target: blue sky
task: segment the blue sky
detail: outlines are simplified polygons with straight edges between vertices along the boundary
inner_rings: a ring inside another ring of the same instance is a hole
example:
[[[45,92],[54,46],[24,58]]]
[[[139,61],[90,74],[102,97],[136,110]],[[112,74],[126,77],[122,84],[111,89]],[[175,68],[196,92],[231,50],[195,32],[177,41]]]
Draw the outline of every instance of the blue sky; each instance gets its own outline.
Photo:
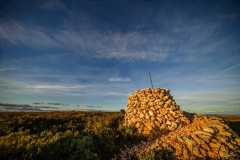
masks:
[[[168,1],[142,0],[136,1],[132,0],[110,1],[104,0],[100,1],[94,0],[83,1],[65,0],[34,0],[30,1],[4,0],[0,2],[0,102],[8,103],[29,104],[36,102],[60,102],[66,104],[75,104],[103,106],[103,109],[118,110],[126,105],[128,94],[137,89],[150,86],[146,73],[151,71],[154,86],[158,87],[169,88],[177,102],[185,110],[194,112],[219,113],[240,113],[240,5],[238,1],[225,0],[211,1]]]

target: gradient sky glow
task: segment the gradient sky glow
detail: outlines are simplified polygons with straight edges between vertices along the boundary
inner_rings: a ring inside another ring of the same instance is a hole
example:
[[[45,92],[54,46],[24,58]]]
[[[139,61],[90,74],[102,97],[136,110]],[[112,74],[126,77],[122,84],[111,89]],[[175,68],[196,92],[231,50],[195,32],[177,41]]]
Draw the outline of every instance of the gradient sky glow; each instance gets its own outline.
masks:
[[[66,104],[72,104],[104,106],[105,109],[118,110],[126,104],[128,94],[134,90],[150,86],[146,73],[151,70],[154,86],[158,87],[169,88],[177,102],[187,111],[211,113],[240,113],[240,1],[222,0],[211,1],[197,0],[186,1],[134,0],[122,0],[116,1],[100,0],[33,0],[29,1],[9,0],[2,0],[0,4],[0,102],[6,103],[29,104],[36,102],[60,102]]]

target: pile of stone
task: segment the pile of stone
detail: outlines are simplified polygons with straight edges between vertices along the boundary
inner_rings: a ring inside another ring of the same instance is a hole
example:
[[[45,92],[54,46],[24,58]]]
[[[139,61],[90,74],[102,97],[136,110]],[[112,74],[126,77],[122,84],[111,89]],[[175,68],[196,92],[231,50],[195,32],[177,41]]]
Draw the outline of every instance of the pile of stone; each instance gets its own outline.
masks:
[[[138,90],[131,95],[130,95],[128,99],[128,103],[125,118],[125,125],[129,127],[133,127],[137,129],[138,132],[147,135],[153,132],[164,131],[172,131],[185,125],[190,123],[190,122],[180,109],[179,104],[178,106],[173,98],[170,94],[170,90],[166,89],[157,88],[151,89],[152,88],[147,88],[142,90]]]
[[[235,133],[226,125],[222,119],[214,117],[200,116],[195,116],[191,124],[184,127],[171,132],[165,136],[161,136],[157,138],[153,141],[146,143],[140,144],[131,148],[128,148],[120,153],[119,159],[131,159],[131,157],[135,157],[135,159],[141,159],[141,157],[148,157],[153,152],[163,154],[158,156],[158,158],[163,159],[177,159],[181,160],[200,159],[240,159],[240,140],[239,136]],[[173,153],[170,157],[168,153]],[[167,150],[168,155],[165,154]]]
[[[129,96],[127,108],[125,116],[125,126],[136,128],[139,133],[147,135],[159,131],[169,131],[162,134],[158,134],[154,139],[134,146],[130,148],[127,148],[120,153],[115,159],[142,159],[143,157],[147,157],[153,153],[160,153],[157,159],[211,159],[240,159],[240,137],[230,129],[223,119],[211,116],[196,115],[188,116],[188,114],[182,112],[170,94],[168,89],[153,88],[155,89],[146,88],[148,89],[138,90]],[[166,150],[168,154],[172,153],[173,157],[166,158]]]

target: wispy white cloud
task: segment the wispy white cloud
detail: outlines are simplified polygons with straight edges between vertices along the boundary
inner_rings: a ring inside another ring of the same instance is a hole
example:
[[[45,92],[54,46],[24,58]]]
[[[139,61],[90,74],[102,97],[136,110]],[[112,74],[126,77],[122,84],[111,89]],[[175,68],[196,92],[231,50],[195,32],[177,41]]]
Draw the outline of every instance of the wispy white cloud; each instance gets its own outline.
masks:
[[[104,91],[104,92],[97,89],[98,90],[93,91],[83,92],[69,92],[63,93],[63,95],[68,96],[79,96],[83,97],[90,96],[100,96],[98,97],[106,96],[121,97],[126,97],[128,94],[128,92],[116,91],[112,91],[108,90]]]
[[[0,67],[0,72],[4,72],[13,71],[17,70],[17,68],[13,67]]]
[[[132,81],[131,78],[127,77],[112,77],[107,80],[110,82],[131,82]]]
[[[109,59],[113,58],[114,59],[137,60],[161,61],[167,58],[171,54],[172,54],[174,49],[172,46],[166,45],[166,39],[159,39],[160,35],[156,36],[155,34],[151,33],[145,34],[140,32],[120,33],[115,33],[111,32],[105,33],[97,32],[92,30],[88,31],[79,32],[71,30],[62,30],[57,34],[53,35],[57,41],[65,47],[79,54],[80,48],[82,51],[80,54],[87,54],[86,51],[91,53],[87,56],[93,56],[93,57]]]
[[[224,73],[234,70],[240,68],[240,64],[235,64],[228,66],[224,68],[221,72]]]
[[[1,92],[6,91],[4,92],[19,93],[23,92],[26,93],[31,93],[29,94],[36,93],[44,93],[46,94],[51,93],[55,93],[53,92],[59,93],[75,91],[87,90],[93,86],[89,85],[77,84],[72,84],[54,83],[50,83],[39,81],[19,80],[17,81],[8,77],[1,77],[0,80],[0,84]]]
[[[236,91],[228,90],[222,89],[224,90],[208,91],[210,90],[200,91],[195,91],[181,92],[181,94],[177,94],[175,97],[177,102],[181,105],[183,109],[192,112],[213,113],[236,113],[234,114],[240,113],[239,107],[240,103],[240,94]]]
[[[60,47],[58,43],[53,39],[43,30],[39,27],[29,27],[16,21],[12,20],[11,21],[5,22],[1,22],[0,25],[0,39],[4,40],[12,44],[13,45],[21,45],[29,47],[40,48],[56,48]]]
[[[129,32],[125,33],[115,32],[99,32],[95,30],[82,30],[78,31],[74,30],[70,27],[66,27],[65,29],[58,29],[54,31],[50,32],[46,29],[39,26],[30,26],[20,23],[16,21],[12,20],[13,21],[4,22],[0,23],[0,38],[14,45],[21,45],[32,48],[36,48],[47,49],[49,48],[62,49],[79,54],[92,57],[110,59],[138,60],[159,61],[163,61],[171,55],[176,51],[176,43],[178,43],[175,38],[168,35],[163,35],[160,33],[154,33],[152,32],[146,33],[139,31]]]
[[[31,89],[38,91],[52,91],[56,90],[57,91],[69,91],[74,90],[85,89],[90,87],[90,85],[59,85],[51,84],[53,85],[47,84],[42,84],[44,85],[38,84],[36,85],[27,85],[26,88]]]
[[[0,92],[2,95],[7,94],[21,94],[23,93],[29,95],[45,95],[66,96],[79,96],[83,97],[90,96],[100,96],[98,97],[107,96],[127,96],[128,92],[128,91],[120,88],[122,87],[118,85],[104,84],[94,84],[68,83],[57,83],[59,82],[51,83],[36,81],[28,82],[11,80],[8,78],[1,78],[0,81],[0,87],[1,91]]]
[[[176,97],[180,100],[192,101],[199,102],[207,102],[214,101],[221,102],[225,101],[227,102],[236,101],[240,103],[240,94],[232,92],[226,91],[221,92],[217,91],[194,91],[196,92],[186,93],[182,92],[182,94]]]
[[[144,32],[137,30],[130,32],[101,32],[96,29],[90,24],[82,24],[87,29],[76,30],[70,25],[70,21],[64,28],[59,28],[51,32],[47,29],[43,27],[34,25],[33,27],[14,20],[0,23],[0,38],[14,45],[23,45],[32,48],[39,48],[43,49],[52,48],[65,50],[69,52],[91,57],[107,59],[134,60],[161,61],[177,61],[192,62],[199,61],[201,56],[205,56],[204,60],[207,59],[208,55],[224,51],[224,46],[228,46],[232,50],[239,50],[240,48],[230,47],[233,41],[232,36],[221,38],[215,36],[217,31],[221,26],[220,22],[213,23],[199,20],[192,24],[190,22],[173,25],[168,29],[168,33],[158,32]],[[51,1],[51,3],[55,3],[55,1]],[[184,23],[186,20],[182,19]]]

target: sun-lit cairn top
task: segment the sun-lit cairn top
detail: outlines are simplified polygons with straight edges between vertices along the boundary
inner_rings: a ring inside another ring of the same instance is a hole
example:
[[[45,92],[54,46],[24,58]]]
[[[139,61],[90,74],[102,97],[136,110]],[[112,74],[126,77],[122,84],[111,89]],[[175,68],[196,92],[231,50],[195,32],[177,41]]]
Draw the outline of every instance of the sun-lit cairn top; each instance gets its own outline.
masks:
[[[128,98],[128,102],[125,117],[125,126],[132,127],[136,128],[139,133],[148,134],[153,132],[164,131],[171,131],[177,128],[189,123],[188,119],[183,113],[180,109],[179,105],[177,105],[175,101],[171,95],[169,89],[159,88],[144,88],[146,89],[137,90],[131,94]]]

